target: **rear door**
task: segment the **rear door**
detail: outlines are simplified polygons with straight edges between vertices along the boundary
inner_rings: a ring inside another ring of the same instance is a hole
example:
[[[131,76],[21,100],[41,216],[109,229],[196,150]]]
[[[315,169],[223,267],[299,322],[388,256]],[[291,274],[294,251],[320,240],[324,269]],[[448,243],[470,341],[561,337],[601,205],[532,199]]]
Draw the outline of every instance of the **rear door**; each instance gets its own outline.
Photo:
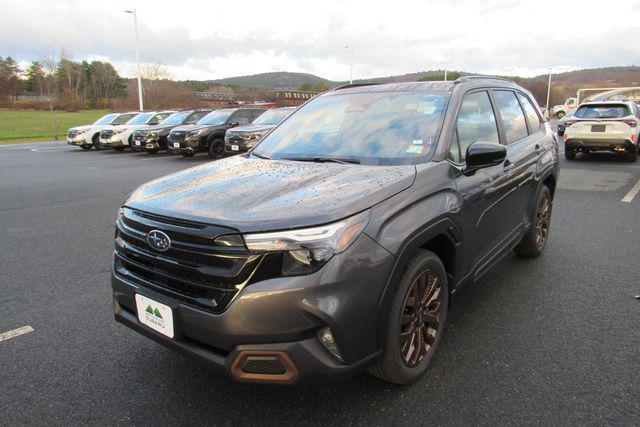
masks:
[[[504,136],[504,141],[507,147],[507,158],[504,165],[504,170],[507,175],[506,180],[513,193],[508,207],[513,221],[510,225],[513,229],[522,228],[530,223],[531,211],[531,203],[535,196],[536,189],[534,179],[535,170],[538,158],[543,149],[541,140],[545,134],[544,129],[541,129],[541,122],[538,117],[529,100],[521,94],[511,90],[501,90],[493,90],[493,95],[495,99]],[[526,110],[530,110],[528,114],[524,114]]]

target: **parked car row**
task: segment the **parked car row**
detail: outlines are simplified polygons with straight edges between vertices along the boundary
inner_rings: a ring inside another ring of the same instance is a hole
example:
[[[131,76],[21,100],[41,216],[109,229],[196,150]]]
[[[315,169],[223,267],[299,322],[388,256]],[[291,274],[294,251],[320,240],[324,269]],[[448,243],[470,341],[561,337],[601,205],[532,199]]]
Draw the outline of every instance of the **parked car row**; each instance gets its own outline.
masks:
[[[164,150],[171,154],[178,154],[189,157],[199,152],[207,152],[211,158],[219,158],[226,154],[235,154],[249,150],[264,136],[294,111],[295,106],[269,109],[259,108],[229,108],[216,110],[206,109],[169,110],[137,112],[115,113],[107,114],[90,125],[74,127],[68,130],[67,141],[69,145],[75,145],[87,150],[93,147],[97,150],[112,150],[121,151],[129,148],[133,151],[145,151],[151,154]],[[230,129],[234,130],[227,136]]]

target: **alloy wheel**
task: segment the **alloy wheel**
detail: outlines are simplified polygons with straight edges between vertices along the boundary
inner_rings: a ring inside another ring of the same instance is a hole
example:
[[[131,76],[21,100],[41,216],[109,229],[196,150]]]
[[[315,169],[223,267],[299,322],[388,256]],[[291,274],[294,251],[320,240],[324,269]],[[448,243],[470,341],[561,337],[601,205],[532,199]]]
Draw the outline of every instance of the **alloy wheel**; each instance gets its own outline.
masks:
[[[550,202],[548,196],[545,196],[541,198],[538,204],[536,223],[536,244],[538,248],[541,248],[544,244],[547,238],[549,228],[550,210]]]
[[[431,271],[425,271],[415,278],[405,299],[400,325],[400,332],[399,337],[401,358],[408,367],[415,367],[423,360],[433,346],[442,323],[442,317],[444,294],[440,277]]]

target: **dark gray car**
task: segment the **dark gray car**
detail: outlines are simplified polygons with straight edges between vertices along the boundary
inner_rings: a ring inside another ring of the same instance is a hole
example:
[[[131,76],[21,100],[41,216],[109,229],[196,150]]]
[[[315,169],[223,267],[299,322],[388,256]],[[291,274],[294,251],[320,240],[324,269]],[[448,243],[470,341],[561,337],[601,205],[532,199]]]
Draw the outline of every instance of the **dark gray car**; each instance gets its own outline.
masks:
[[[182,171],[143,185],[124,202],[117,219],[112,285],[115,319],[168,347],[192,357],[240,381],[284,383],[288,384],[346,378],[365,370],[394,383],[407,384],[423,375],[441,339],[451,298],[464,284],[476,281],[512,249],[522,256],[538,256],[546,245],[558,169],[557,142],[549,125],[542,120],[531,94],[512,82],[489,78],[463,77],[456,81],[349,86],[324,93],[301,107],[270,133],[251,152]]]

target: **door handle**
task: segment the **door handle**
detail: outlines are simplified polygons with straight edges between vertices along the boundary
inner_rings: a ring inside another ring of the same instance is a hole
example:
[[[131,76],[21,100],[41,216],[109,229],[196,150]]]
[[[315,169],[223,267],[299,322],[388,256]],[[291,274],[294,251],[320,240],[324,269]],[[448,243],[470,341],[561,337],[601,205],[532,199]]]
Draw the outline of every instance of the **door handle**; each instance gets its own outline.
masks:
[[[503,170],[506,172],[510,171],[513,169],[514,165],[507,159],[507,161],[506,159],[503,166]]]

